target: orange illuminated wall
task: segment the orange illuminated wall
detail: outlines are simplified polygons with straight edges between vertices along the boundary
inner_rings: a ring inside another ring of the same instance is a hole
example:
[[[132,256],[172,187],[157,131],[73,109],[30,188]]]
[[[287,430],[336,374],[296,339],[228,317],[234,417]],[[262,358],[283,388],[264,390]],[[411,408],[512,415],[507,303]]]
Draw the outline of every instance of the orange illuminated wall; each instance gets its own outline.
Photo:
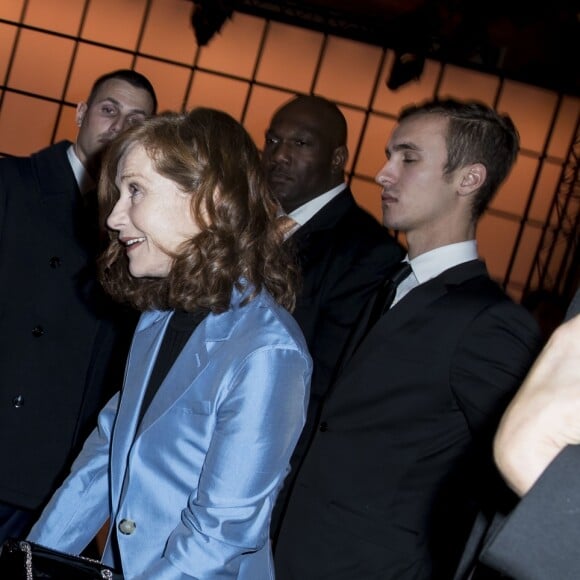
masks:
[[[184,0],[0,0],[0,155],[27,154],[60,139],[75,137],[74,109],[78,101],[84,100],[95,77],[117,68],[134,68],[149,77],[158,92],[160,109],[188,109],[199,104],[224,109],[243,123],[261,148],[265,128],[274,109],[297,93],[316,93],[337,102],[349,123],[349,150],[348,178],[360,203],[380,219],[379,191],[372,178],[384,162],[384,146],[401,106],[435,96],[479,99],[510,115],[521,133],[522,151],[517,166],[481,223],[478,233],[479,249],[492,273],[517,300],[525,288],[539,285],[535,264],[546,223],[558,220],[553,205],[563,171],[577,136],[580,99],[474,71],[428,61],[421,79],[390,92],[385,81],[392,65],[393,54],[378,47],[237,13],[207,47],[197,47],[190,22],[192,3]],[[549,264],[551,277],[568,267],[565,251],[556,251]]]

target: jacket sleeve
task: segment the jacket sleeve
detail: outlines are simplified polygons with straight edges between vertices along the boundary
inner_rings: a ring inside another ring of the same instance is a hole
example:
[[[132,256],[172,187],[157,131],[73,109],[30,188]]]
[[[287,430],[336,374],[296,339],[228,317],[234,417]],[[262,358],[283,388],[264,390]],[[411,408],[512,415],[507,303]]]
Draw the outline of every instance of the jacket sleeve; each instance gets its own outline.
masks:
[[[26,539],[51,548],[73,554],[79,554],[87,546],[104,524],[109,514],[108,471],[110,441],[114,418],[117,410],[119,394],[117,392],[99,414],[98,424],[86,441],[80,453],[72,465],[70,474],[61,486],[54,494]]]
[[[472,433],[476,437],[481,433],[492,436],[502,413],[526,375],[541,347],[541,337],[536,323],[525,309],[509,301],[505,300],[486,307],[468,325],[460,338],[452,363],[451,376],[451,386]]]
[[[532,365],[541,347],[541,336],[535,321],[524,308],[508,300],[504,300],[484,308],[465,329],[461,336],[453,358],[451,370],[451,385],[458,405],[468,426],[474,452],[473,457],[479,457],[471,469],[473,475],[477,474],[470,493],[477,501],[480,509],[491,513],[497,511],[504,512],[512,507],[516,498],[503,481],[493,462],[492,443],[500,418]]]
[[[487,543],[480,558],[482,562],[515,579],[538,580],[554,579],[563,580],[577,580],[580,576],[580,444],[566,448],[558,455],[493,536]]]

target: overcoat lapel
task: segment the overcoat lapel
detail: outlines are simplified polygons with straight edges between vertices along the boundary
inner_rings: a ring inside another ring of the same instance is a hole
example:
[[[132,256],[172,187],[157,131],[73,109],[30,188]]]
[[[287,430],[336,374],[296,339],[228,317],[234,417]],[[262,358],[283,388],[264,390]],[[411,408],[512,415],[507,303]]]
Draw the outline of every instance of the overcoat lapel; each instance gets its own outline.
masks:
[[[76,224],[72,218],[76,215],[80,197],[79,189],[69,162],[66,151],[71,144],[68,142],[61,142],[54,148],[40,151],[31,157],[31,162],[37,177],[41,205],[41,209],[45,216],[60,229],[66,229],[66,235],[73,235],[76,231]]]

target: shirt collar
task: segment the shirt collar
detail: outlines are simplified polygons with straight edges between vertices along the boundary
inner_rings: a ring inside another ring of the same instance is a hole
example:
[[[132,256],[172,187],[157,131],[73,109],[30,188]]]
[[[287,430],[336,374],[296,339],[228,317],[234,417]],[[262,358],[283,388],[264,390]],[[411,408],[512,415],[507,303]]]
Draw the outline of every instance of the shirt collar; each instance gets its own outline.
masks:
[[[466,262],[478,259],[477,246],[476,240],[469,240],[447,245],[424,253],[410,260],[406,255],[405,260],[410,262],[415,276],[419,284],[423,283],[431,279],[436,277],[443,272],[453,267]]]
[[[90,175],[78,157],[74,148],[74,145],[71,144],[67,151],[67,155],[76,181],[80,191],[83,195],[96,188],[96,184],[94,180]]]
[[[293,218],[296,222],[302,226],[335,197],[344,190],[346,189],[347,185],[346,183],[342,183],[299,207],[287,215]]]

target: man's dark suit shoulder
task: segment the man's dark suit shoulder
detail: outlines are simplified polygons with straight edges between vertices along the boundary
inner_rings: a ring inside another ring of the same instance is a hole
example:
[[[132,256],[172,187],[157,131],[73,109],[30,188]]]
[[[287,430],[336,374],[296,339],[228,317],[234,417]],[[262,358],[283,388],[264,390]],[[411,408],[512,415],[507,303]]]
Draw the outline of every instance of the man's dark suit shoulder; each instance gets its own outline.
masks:
[[[72,143],[67,140],[63,140],[49,146],[34,152],[29,155],[8,155],[0,158],[0,170],[4,170],[10,166],[19,165],[24,166],[31,163],[36,164],[40,160],[43,164],[47,161],[55,162],[61,159],[61,163],[55,168],[59,170],[66,166],[71,171],[68,159],[67,152]]]
[[[77,190],[75,178],[66,153],[72,142],[64,140],[33,153],[29,156],[8,156],[0,158],[0,192],[1,206],[5,208],[7,201],[7,197],[13,193],[21,197],[28,198],[32,196],[56,193],[60,194],[64,189],[70,196],[69,189]],[[0,207],[0,224],[5,215]]]
[[[361,291],[364,295],[362,302],[366,301],[394,263],[400,261],[404,255],[404,250],[389,232],[371,215],[356,203],[348,188],[325,206],[297,232],[293,241],[296,245],[305,280],[303,297],[323,291],[327,294],[343,296],[347,290]],[[352,297],[360,304],[361,297]]]
[[[336,242],[346,244],[350,246],[362,246],[366,244],[382,244],[398,247],[394,239],[384,227],[367,211],[357,204],[350,190],[346,189],[334,198],[314,215],[299,231],[296,236],[300,244],[314,235],[324,235],[336,237]],[[336,236],[339,233],[347,235]]]
[[[325,366],[332,366],[339,356],[347,337],[360,312],[392,266],[403,258],[404,250],[389,233],[373,216],[357,205],[348,188],[329,202],[291,238],[290,242],[295,245],[302,272],[303,284],[294,315],[301,327],[311,350],[324,351]],[[315,340],[329,332],[333,333],[332,345],[315,344]],[[316,382],[316,352],[314,352]]]

